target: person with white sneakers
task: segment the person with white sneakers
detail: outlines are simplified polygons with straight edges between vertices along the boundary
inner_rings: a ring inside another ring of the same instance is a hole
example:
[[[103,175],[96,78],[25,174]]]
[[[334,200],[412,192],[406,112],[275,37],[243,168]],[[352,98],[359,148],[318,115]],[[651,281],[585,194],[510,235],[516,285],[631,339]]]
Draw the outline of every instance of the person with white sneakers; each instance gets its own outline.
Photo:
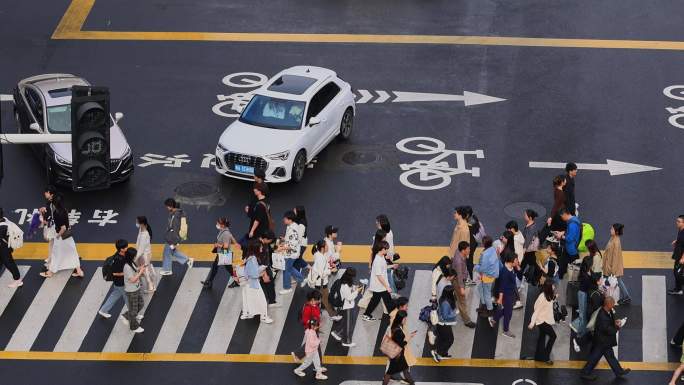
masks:
[[[21,278],[19,270],[12,256],[13,249],[9,245],[9,221],[4,216],[3,208],[0,208],[0,260],[7,270],[12,273],[13,281],[7,286],[10,288],[16,288],[24,285]]]
[[[318,380],[325,380],[329,378],[323,373],[327,371],[326,367],[321,366],[321,358],[319,354],[320,339],[318,335],[319,322],[315,319],[311,318],[308,323],[308,327],[305,332],[304,350],[306,355],[303,361],[294,371],[297,376],[302,377],[306,376],[304,370],[313,364],[316,372],[315,378]]]
[[[181,234],[183,221],[183,218],[187,218],[177,202],[172,197],[165,200],[164,204],[169,213],[168,223],[166,228],[165,241],[163,252],[163,264],[159,274],[163,276],[167,276],[172,274],[172,264],[174,260],[182,264],[187,264],[188,268],[192,268],[194,263],[194,259],[186,255],[179,250],[179,245],[188,234]]]
[[[108,280],[111,280],[113,283],[111,291],[105,302],[98,311],[98,315],[108,320],[111,316],[109,312],[116,302],[123,296],[126,305],[128,308],[128,300],[125,294],[124,283],[124,275],[123,271],[125,262],[125,254],[129,247],[128,241],[120,239],[115,242],[116,254],[114,254],[111,266],[111,275]]]
[[[293,292],[291,278],[305,286],[305,281],[301,272],[294,267],[295,262],[299,256],[301,244],[301,235],[299,232],[299,225],[295,222],[296,216],[293,211],[287,211],[284,215],[283,222],[286,226],[286,230],[284,240],[286,246],[284,250],[285,256],[285,269],[283,272],[283,289],[279,292],[282,296]]]
[[[124,256],[125,263],[123,268],[124,288],[127,300],[127,311],[120,316],[122,322],[131,328],[129,329],[137,334],[145,331],[139,324],[143,317],[141,313],[144,303],[143,295],[140,283],[141,278],[145,273],[147,267],[143,265],[139,267],[135,264],[134,260],[137,256],[138,251],[134,248],[128,248]]]
[[[261,251],[261,243],[257,238],[249,241],[247,249],[244,253],[243,258],[245,262],[244,271],[247,281],[242,287],[243,295],[243,312],[242,319],[249,318],[259,315],[262,323],[269,324],[273,323],[273,319],[268,316],[268,307],[266,298],[260,284],[259,280],[263,270],[260,267],[257,256]]]

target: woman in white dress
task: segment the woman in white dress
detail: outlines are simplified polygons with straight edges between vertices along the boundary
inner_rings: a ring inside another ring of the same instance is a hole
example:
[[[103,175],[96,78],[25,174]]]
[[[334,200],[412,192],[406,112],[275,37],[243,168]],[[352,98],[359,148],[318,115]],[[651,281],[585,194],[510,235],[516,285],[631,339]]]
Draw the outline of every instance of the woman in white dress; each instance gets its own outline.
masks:
[[[70,227],[67,211],[64,207],[62,195],[56,194],[53,198],[52,202],[54,207],[53,218],[56,232],[56,236],[53,241],[53,245],[50,254],[46,272],[41,272],[40,275],[46,278],[50,278],[56,273],[62,270],[74,270],[72,276],[77,277],[83,277],[84,274],[80,266],[80,261],[74,240],[69,231]]]
[[[267,324],[274,322],[267,314],[267,301],[259,281],[263,267],[259,265],[257,258],[257,254],[261,252],[261,245],[259,240],[250,240],[246,251],[244,261],[244,274],[246,277],[246,282],[241,284],[243,303],[243,313],[241,317],[243,319],[251,318],[260,314],[260,321]]]
[[[143,276],[148,292],[153,292],[155,289],[156,273],[151,262],[151,242],[152,230],[145,216],[138,216],[136,219],[136,227],[139,229],[136,244],[137,254],[135,262],[137,266],[146,266]]]

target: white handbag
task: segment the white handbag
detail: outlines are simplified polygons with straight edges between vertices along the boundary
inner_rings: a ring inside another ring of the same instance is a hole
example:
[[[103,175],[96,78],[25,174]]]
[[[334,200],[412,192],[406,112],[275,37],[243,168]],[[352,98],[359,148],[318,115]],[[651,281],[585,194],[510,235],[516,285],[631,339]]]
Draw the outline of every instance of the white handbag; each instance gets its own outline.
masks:
[[[221,249],[217,254],[217,265],[220,266],[228,265],[232,265],[233,255],[232,251],[228,250]]]
[[[280,253],[273,253],[272,256],[272,267],[277,270],[285,270],[285,255]]]
[[[44,226],[43,229],[43,236],[46,241],[49,241],[55,239],[57,235],[57,233],[54,226]]]

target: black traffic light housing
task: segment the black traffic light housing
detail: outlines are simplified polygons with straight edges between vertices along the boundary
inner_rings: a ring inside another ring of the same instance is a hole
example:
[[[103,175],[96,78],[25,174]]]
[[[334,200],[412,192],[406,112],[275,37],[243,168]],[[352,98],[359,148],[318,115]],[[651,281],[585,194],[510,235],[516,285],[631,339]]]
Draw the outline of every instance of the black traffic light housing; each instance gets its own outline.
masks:
[[[74,191],[84,191],[104,189],[110,187],[110,131],[111,121],[109,109],[109,91],[107,87],[73,86],[71,102],[72,160],[72,186]]]

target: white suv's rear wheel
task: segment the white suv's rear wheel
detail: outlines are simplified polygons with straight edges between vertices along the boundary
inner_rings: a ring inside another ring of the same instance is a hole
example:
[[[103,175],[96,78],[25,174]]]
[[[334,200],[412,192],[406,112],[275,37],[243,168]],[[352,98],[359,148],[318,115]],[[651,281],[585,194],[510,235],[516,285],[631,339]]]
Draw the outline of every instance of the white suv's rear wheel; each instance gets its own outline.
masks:
[[[303,178],[306,167],[306,156],[304,151],[300,150],[297,154],[295,158],[293,163],[291,176],[291,180],[297,183],[301,182]]]

